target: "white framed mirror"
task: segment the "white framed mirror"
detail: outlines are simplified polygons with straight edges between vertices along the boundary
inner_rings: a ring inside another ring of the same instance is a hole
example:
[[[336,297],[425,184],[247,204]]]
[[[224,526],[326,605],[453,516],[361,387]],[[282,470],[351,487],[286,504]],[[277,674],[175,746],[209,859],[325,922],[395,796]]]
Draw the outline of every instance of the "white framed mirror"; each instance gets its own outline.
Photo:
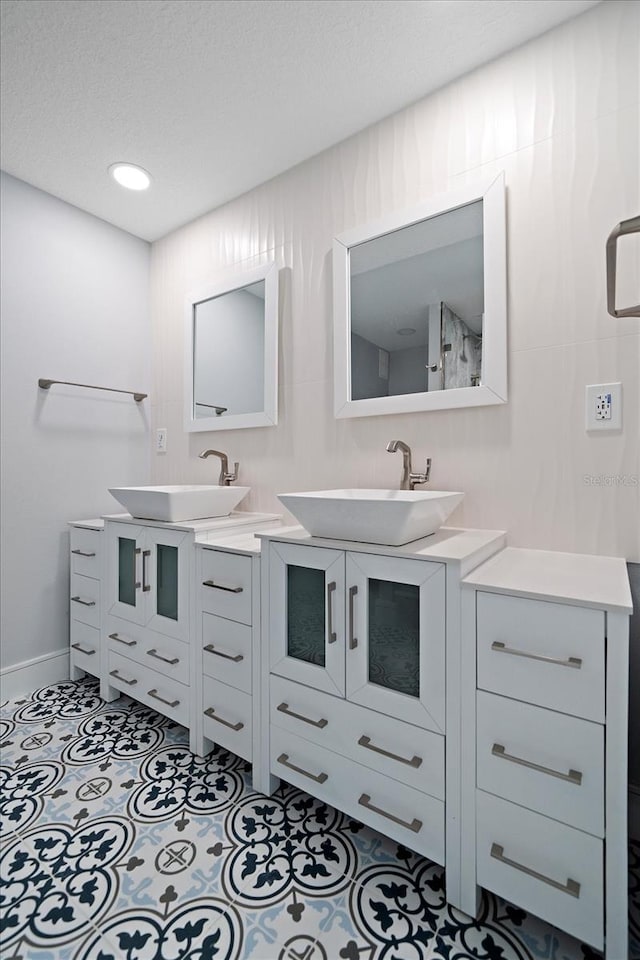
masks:
[[[506,403],[507,399],[507,314],[505,192],[503,173],[496,178],[440,195],[416,207],[351,230],[335,238],[333,248],[334,320],[334,401],[336,418],[345,418]]]
[[[261,266],[235,273],[224,280],[199,290],[187,297],[185,340],[185,429],[189,432],[215,431],[273,425],[277,424],[278,356],[278,268],[273,260]]]

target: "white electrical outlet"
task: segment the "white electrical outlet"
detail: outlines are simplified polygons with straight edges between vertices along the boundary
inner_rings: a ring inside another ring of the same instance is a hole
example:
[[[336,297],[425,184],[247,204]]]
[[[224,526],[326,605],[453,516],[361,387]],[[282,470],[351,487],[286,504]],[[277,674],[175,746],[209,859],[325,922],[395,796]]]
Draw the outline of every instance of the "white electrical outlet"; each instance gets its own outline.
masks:
[[[156,442],[155,449],[158,454],[167,452],[167,428],[158,428],[156,431]]]
[[[596,394],[595,409],[595,414],[596,420],[611,420],[611,401],[612,397],[611,393]]]
[[[589,431],[612,430],[620,430],[622,426],[622,383],[613,383],[605,384],[587,385],[586,390],[585,430]]]

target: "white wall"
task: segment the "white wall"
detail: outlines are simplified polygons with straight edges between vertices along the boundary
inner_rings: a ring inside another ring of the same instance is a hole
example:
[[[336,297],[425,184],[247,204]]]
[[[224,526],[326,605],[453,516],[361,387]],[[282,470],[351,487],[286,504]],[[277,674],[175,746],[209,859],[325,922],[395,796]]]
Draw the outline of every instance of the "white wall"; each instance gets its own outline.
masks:
[[[241,465],[241,481],[252,486],[247,509],[275,509],[277,491],[398,484],[401,464],[384,450],[387,440],[397,436],[411,444],[417,461],[432,456],[432,488],[464,489],[467,498],[452,520],[457,524],[508,529],[511,544],[640,558],[640,498],[638,486],[587,485],[585,476],[640,475],[640,320],[609,318],[605,306],[604,243],[613,225],[639,212],[639,4],[607,2],[155,243],[152,249],[152,308],[154,379],[153,422],[169,429],[168,455],[151,458],[154,481],[203,481],[211,478],[211,465],[196,458],[204,437],[182,432],[183,301],[187,292],[243,263],[254,266],[271,252],[283,261],[279,426],[227,433],[221,446]],[[459,185],[491,175],[504,169],[508,193],[509,403],[504,406],[336,421],[333,415],[332,378],[331,246],[334,235]],[[584,430],[584,385],[619,380],[624,384],[624,432],[590,437]]]
[[[136,404],[132,398],[59,386],[43,391],[36,386],[40,376],[147,392],[150,386],[149,271],[149,244],[24,183],[2,173],[2,549],[1,662],[3,669],[68,649],[68,520],[122,511],[106,490],[109,485],[149,482],[149,400]],[[55,669],[65,671],[65,659],[60,657]]]

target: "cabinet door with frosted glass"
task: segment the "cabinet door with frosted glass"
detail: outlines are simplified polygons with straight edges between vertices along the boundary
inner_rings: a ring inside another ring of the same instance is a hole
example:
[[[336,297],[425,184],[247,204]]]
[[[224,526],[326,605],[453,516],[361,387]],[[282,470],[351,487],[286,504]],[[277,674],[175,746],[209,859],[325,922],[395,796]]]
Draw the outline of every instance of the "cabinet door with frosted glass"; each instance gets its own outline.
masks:
[[[143,590],[147,596],[147,608],[145,625],[158,632],[180,639],[188,639],[188,618],[189,612],[188,577],[191,537],[187,532],[148,527],[142,557]]]
[[[445,721],[445,566],[439,563],[348,552],[346,559],[347,634],[346,639],[346,694],[348,699],[431,730],[444,733]]]
[[[270,601],[269,624],[272,672],[333,694],[344,696],[344,551],[334,550],[293,544],[271,543],[269,555]]]
[[[127,523],[107,523],[107,605],[107,612],[130,622],[140,624],[144,624],[146,599],[142,587],[142,561],[143,543],[145,532],[143,527]]]

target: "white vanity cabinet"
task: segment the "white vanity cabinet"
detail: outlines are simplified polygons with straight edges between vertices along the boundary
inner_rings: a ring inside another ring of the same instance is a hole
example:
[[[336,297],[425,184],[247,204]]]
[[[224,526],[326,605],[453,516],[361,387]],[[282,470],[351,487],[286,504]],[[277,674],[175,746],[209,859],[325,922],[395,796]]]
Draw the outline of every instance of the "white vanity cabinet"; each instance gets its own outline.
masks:
[[[70,677],[75,680],[87,673],[100,678],[103,666],[103,648],[100,630],[102,606],[102,594],[104,521],[100,519],[70,522]]]
[[[199,753],[198,729],[195,696],[199,673],[192,651],[194,642],[194,624],[195,542],[217,535],[221,530],[262,528],[278,519],[272,515],[237,512],[227,517],[171,523],[137,520],[128,515],[105,518],[105,590],[102,631],[106,641],[107,660],[102,679],[102,697],[111,701],[123,692],[190,729],[191,749]]]
[[[628,662],[628,618],[631,611],[630,590],[624,560],[509,548],[471,573],[462,584],[466,657],[463,663],[463,686],[467,685],[463,731],[462,849],[468,869],[463,894],[463,910],[474,913],[477,883],[605,952],[609,960],[624,960],[627,955],[627,837],[626,802]]]
[[[445,728],[445,564],[285,543],[272,545],[269,562],[271,600],[269,629],[271,656],[271,672],[442,734]]]
[[[217,744],[253,763],[257,752],[256,743],[260,728],[259,706],[260,702],[261,627],[260,622],[260,542],[250,532],[242,535],[219,537],[208,543],[199,543],[196,547],[194,650],[197,720],[196,752],[203,757]]]
[[[269,636],[269,671],[263,696],[266,717],[263,753],[268,762],[259,787],[267,793],[269,776],[282,778],[323,799],[439,863],[452,862],[446,878],[451,902],[457,901],[459,869],[456,841],[457,793],[455,783],[449,797],[449,766],[456,766],[459,702],[454,681],[449,692],[446,673],[459,659],[459,577],[505,545],[502,532],[447,530],[397,548],[312,538],[301,528],[263,535],[262,582],[263,625]]]

